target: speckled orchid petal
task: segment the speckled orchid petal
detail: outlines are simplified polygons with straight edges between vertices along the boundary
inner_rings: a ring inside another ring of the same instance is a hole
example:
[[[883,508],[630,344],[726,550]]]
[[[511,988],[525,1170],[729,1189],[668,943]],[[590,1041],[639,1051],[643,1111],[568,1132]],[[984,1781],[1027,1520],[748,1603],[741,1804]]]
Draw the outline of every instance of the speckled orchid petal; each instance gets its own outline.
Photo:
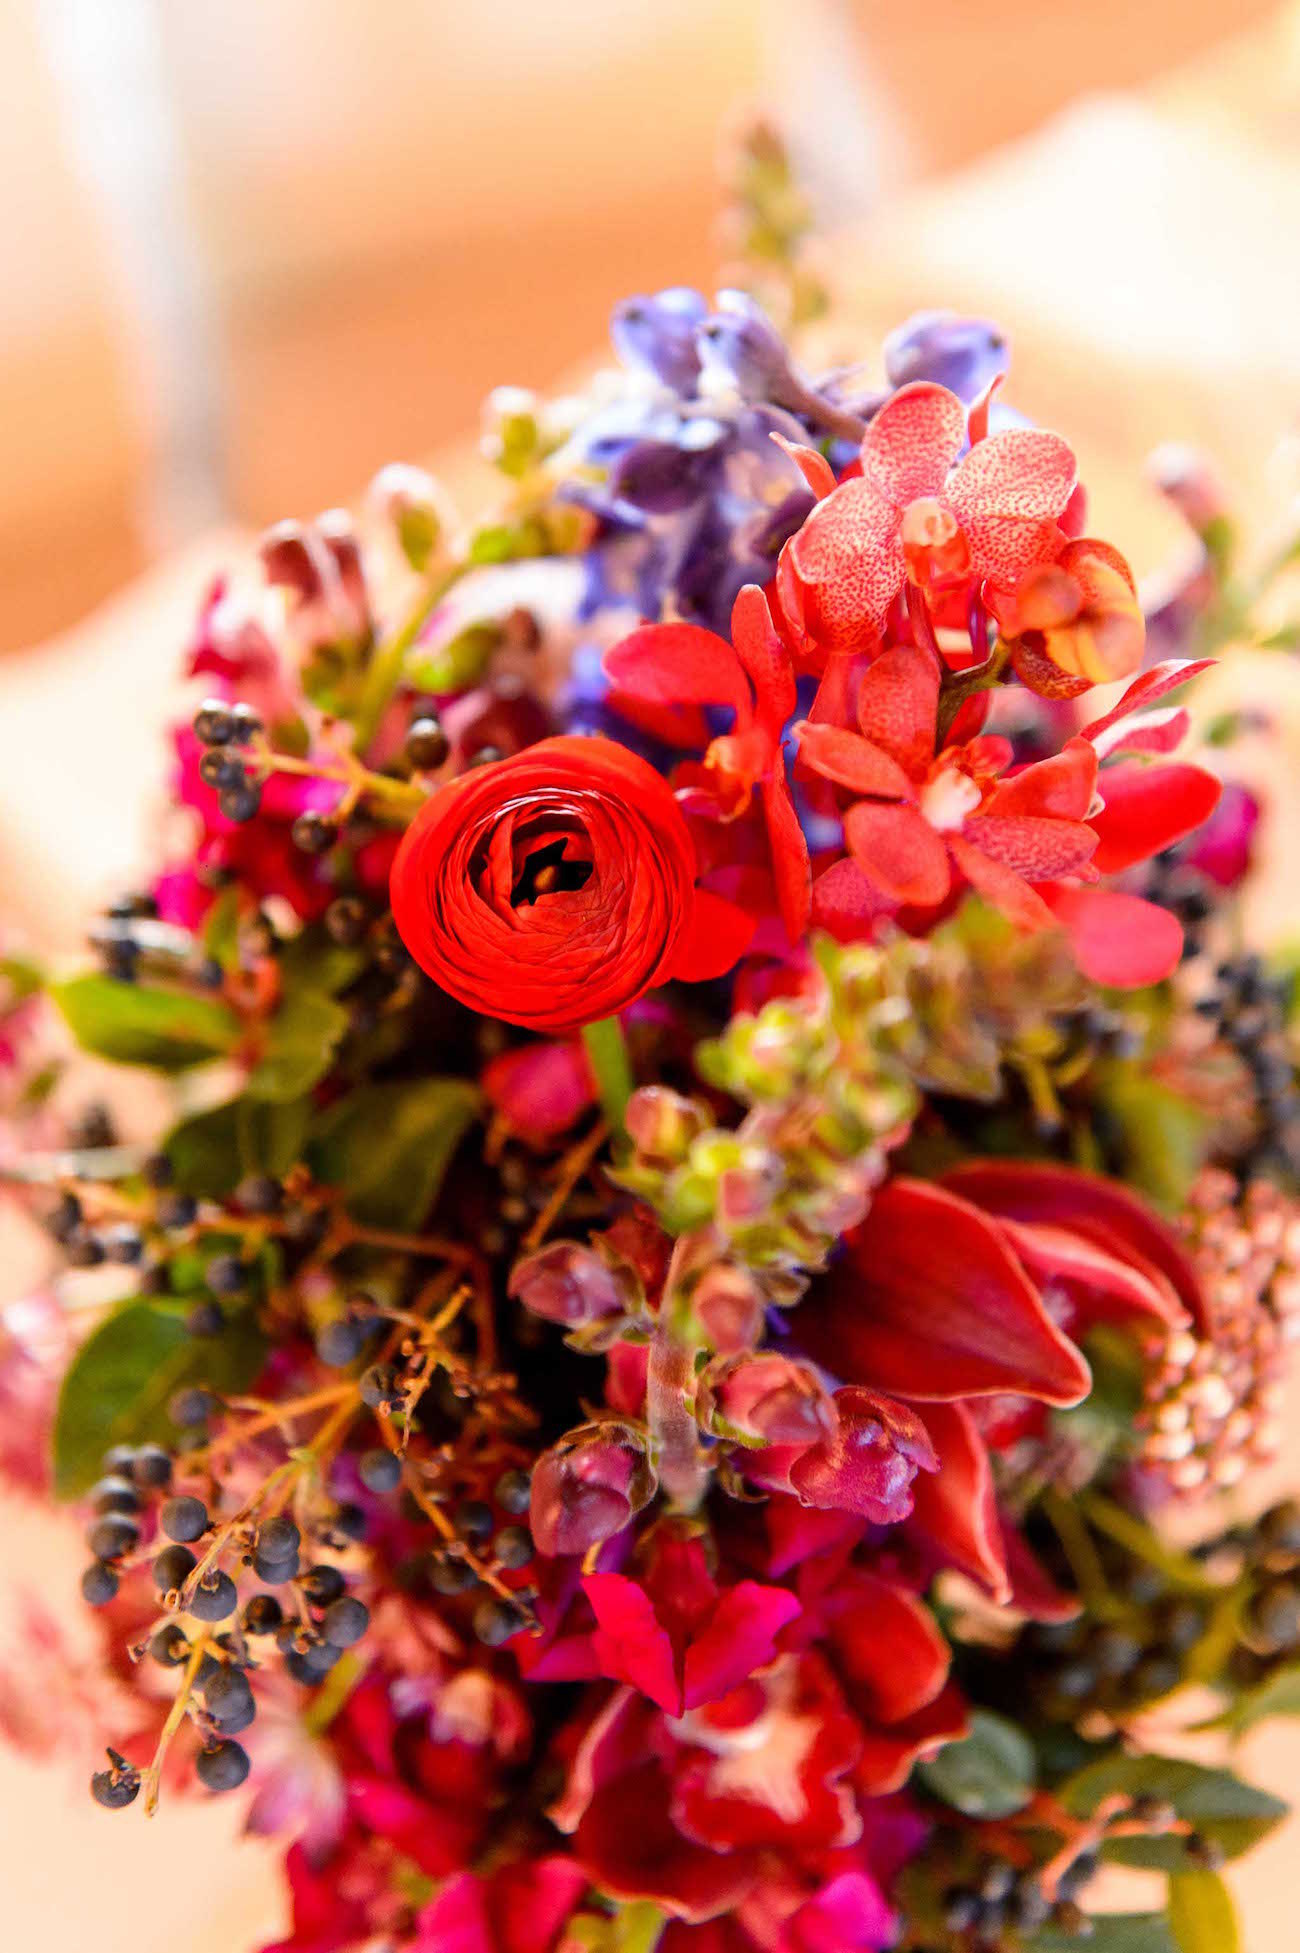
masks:
[[[950,837],[951,852],[958,868],[978,894],[1024,931],[1035,931],[1053,926],[1054,915],[1041,898],[1014,870],[995,860],[959,834]]]
[[[943,839],[921,814],[909,806],[863,801],[850,808],[845,818],[845,838],[855,861],[870,881],[885,895],[898,904],[928,907],[944,901],[951,884],[948,850]]]
[[[820,776],[857,794],[889,799],[901,799],[909,794],[911,783],[897,761],[869,740],[845,728],[829,724],[801,721],[794,729],[799,741],[799,759]]]
[[[1042,430],[1012,429],[992,436],[973,446],[948,479],[944,495],[966,536],[976,573],[1002,584],[1011,582],[1032,564],[1053,555],[1059,533],[1057,522],[1075,486],[1076,464],[1072,449],[1058,436]]]
[[[964,824],[963,836],[989,858],[1016,872],[1029,882],[1077,873],[1096,851],[1098,838],[1091,827],[1079,821],[1029,815],[994,814],[970,817]]]
[[[918,498],[937,496],[967,436],[966,408],[954,393],[936,383],[921,381],[903,387],[889,399],[869,425],[861,446],[862,473],[899,510]]]
[[[860,733],[893,758],[911,778],[924,773],[934,755],[940,676],[933,659],[923,650],[911,645],[891,648],[876,659],[862,676],[858,688],[857,714]]]
[[[810,635],[841,652],[874,646],[903,580],[904,568],[898,508],[865,476],[842,483],[831,495],[817,504],[787,548],[789,573],[798,585],[802,626]],[[785,589],[781,587],[782,609],[790,614]]]

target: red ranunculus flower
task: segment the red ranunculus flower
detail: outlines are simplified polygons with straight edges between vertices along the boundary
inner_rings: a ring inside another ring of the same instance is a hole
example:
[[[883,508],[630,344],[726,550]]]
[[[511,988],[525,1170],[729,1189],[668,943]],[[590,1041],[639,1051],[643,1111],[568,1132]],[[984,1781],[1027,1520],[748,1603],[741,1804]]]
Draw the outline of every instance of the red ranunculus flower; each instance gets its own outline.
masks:
[[[445,990],[473,1009],[532,1028],[557,1032],[610,1016],[673,975],[695,981],[725,972],[753,934],[753,920],[725,899],[695,887],[696,857],[688,827],[668,784],[639,757],[605,738],[558,737],[466,774],[436,792],[413,821],[399,849],[392,875],[393,913],[403,941],[424,970]]]

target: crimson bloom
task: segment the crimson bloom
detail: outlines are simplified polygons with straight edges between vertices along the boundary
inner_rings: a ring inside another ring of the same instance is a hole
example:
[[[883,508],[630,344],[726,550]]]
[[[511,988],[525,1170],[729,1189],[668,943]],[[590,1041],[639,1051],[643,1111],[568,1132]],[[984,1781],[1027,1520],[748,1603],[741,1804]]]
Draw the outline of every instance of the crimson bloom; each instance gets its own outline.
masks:
[[[1089,1367],[1071,1337],[1101,1319],[1153,1321],[1166,1329],[1185,1325],[1201,1308],[1195,1277],[1172,1234],[1135,1196],[1105,1180],[1073,1169],[998,1161],[958,1168],[940,1185],[899,1177],[879,1191],[865,1220],[846,1240],[846,1253],[799,1310],[794,1326],[802,1348],[847,1382],[885,1390],[916,1407],[938,1460],[938,1470],[916,1476],[907,1532],[935,1564],[957,1565],[1006,1600],[1013,1584],[984,1437],[972,1406],[1006,1396],[1064,1407],[1082,1400],[1091,1385]]]
[[[908,578],[924,590],[975,579],[1009,587],[1032,564],[1053,558],[1064,540],[1057,525],[1076,484],[1074,453],[1057,435],[1038,430],[1009,430],[975,442],[960,461],[956,460],[967,435],[967,410],[957,396],[937,384],[921,382],[899,389],[872,420],[861,444],[861,475],[843,481],[817,505],[782,553],[778,584],[782,607],[801,634],[834,651],[870,648],[879,638],[890,610]]]
[[[959,746],[938,747],[940,672],[932,655],[917,646],[899,645],[880,654],[862,674],[857,691],[858,732],[817,720],[799,726],[801,760],[822,777],[861,796],[844,814],[844,830],[852,864],[835,863],[814,889],[813,915],[841,931],[855,910],[867,924],[884,909],[936,907],[948,898],[957,874],[1022,928],[1046,928],[1056,919],[1070,932],[1079,966],[1096,981],[1123,987],[1151,983],[1168,974],[1181,952],[1181,930],[1168,912],[1121,891],[1079,889],[1068,880],[1117,872],[1163,848],[1201,823],[1218,798],[1218,781],[1197,766],[1150,766],[1143,757],[1098,773],[1098,747],[1087,735],[1070,739],[1060,753],[1001,778],[1013,755],[1007,740],[983,735]],[[1154,671],[1130,689],[1142,704],[1161,693]],[[1108,732],[1124,713],[1124,701],[1089,733]]]
[[[406,946],[433,981],[472,1009],[531,1028],[559,1032],[615,1014],[652,986],[676,975],[695,981],[728,970],[753,934],[753,920],[724,898],[696,887],[696,855],[687,824],[667,783],[635,754],[604,738],[558,737],[477,769],[436,790],[407,829],[392,870],[393,917]]]

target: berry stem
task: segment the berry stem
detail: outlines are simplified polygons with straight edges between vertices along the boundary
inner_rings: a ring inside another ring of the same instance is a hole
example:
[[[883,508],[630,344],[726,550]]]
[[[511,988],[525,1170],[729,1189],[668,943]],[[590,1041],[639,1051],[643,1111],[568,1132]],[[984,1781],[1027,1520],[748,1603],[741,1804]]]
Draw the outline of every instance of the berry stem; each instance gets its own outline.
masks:
[[[171,1742],[186,1714],[192,1689],[210,1640],[210,1632],[205,1630],[195,1638],[178,1690],[160,1734],[153,1758],[143,1776],[145,1791],[144,1808],[146,1816],[153,1816],[158,1808],[162,1767]]]
[[[435,608],[465,572],[467,564],[458,562],[449,566],[424,589],[404,622],[388,639],[375,647],[367,667],[356,709],[352,716],[353,748],[356,753],[364,752],[373,739],[386,708],[401,681],[406,657]]]
[[[556,1185],[520,1245],[530,1253],[542,1243],[575,1188],[586,1172],[608,1136],[609,1126],[602,1120],[565,1155],[560,1164]]]

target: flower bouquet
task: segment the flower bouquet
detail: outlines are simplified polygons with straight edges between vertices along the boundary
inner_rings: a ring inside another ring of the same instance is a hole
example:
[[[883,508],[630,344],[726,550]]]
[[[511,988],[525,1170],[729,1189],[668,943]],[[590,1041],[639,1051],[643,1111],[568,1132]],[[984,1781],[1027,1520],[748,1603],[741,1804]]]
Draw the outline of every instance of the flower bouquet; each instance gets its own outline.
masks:
[[[97,1803],[153,1811],[164,1791],[245,1797],[250,1830],[283,1840],[293,1924],[278,1953],[381,1947],[427,1953],[823,1953],[884,1948],[1165,1953],[1237,1944],[1221,1866],[1277,1824],[1282,1805],[1176,1735],[1192,1719],[1233,1735],[1300,1700],[1300,1506],[1251,1503],[1249,1470],[1271,1450],[1283,1354],[1300,1306],[1291,969],[1242,950],[1236,914],[1261,808],[1229,772],[1234,726],[1191,724],[1206,646],[1247,635],[1269,583],[1235,569],[1228,521],[1202,471],[1166,471],[1196,538],[1190,570],[1148,617],[1116,543],[1092,535],[1070,445],[1000,403],[1008,346],[986,323],[924,314],[887,340],[879,389],[809,377],[752,298],[671,289],[618,308],[618,367],[576,400],[497,394],[488,414],[500,505],[466,522],[420,470],[385,469],[365,514],[281,525],[205,602],[185,661],[203,699],[176,737],[176,843],[150,882],[94,922],[95,970],[45,972],[15,950],[5,963],[6,1188],[48,1227],[63,1264],[46,1293],[6,1312],[0,1359],[9,1476],[70,1500],[83,1510],[103,1675],[67,1674]],[[62,1113],[56,1019],[87,1053],[170,1080],[174,1111],[143,1146],[124,1141],[105,1112]],[[54,1628],[14,1652],[58,1696]],[[1140,1909],[1116,1912],[1111,1867],[1137,1868]]]

